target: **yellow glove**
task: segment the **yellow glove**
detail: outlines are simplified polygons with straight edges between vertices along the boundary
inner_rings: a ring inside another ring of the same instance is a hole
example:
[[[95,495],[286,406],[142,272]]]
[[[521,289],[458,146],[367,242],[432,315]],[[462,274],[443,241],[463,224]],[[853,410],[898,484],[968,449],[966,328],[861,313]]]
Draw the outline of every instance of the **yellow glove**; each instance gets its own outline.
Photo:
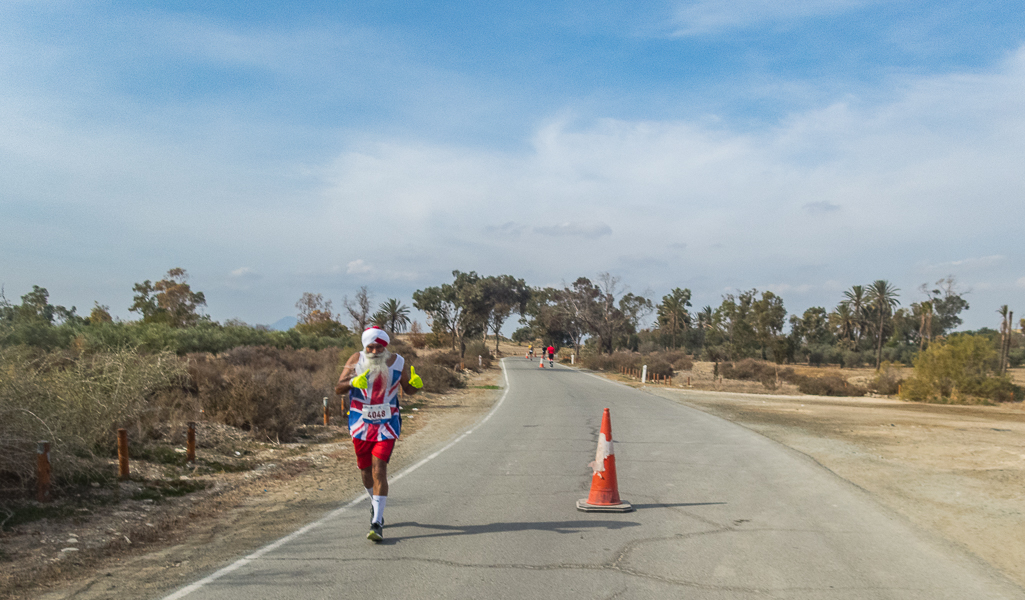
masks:
[[[409,384],[415,388],[422,388],[423,384],[422,380],[415,372],[415,368],[411,364],[410,368],[411,378],[410,376]]]
[[[369,372],[369,368],[367,371],[355,378],[351,382],[351,387],[360,389],[364,389],[364,390],[368,388],[368,381],[367,376]]]

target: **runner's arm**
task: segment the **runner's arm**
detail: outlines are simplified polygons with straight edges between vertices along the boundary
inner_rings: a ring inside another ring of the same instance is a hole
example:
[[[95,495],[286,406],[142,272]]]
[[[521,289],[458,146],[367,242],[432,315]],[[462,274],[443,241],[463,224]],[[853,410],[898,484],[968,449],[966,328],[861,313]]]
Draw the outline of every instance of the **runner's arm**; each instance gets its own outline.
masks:
[[[400,384],[405,394],[410,395],[416,394],[421,389],[411,385],[409,381],[411,377],[410,364],[408,362],[403,368],[403,372],[400,378]]]
[[[335,387],[335,393],[342,397],[343,407],[346,412],[349,410],[349,400],[348,393],[351,388],[351,381],[356,376],[355,367],[359,360],[359,353],[357,352],[350,357],[344,366],[338,382]]]

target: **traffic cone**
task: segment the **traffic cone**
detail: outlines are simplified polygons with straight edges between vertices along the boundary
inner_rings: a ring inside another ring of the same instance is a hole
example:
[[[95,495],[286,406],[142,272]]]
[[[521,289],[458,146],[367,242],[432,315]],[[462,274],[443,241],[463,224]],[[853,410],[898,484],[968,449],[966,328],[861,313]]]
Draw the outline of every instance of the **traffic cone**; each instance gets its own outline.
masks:
[[[544,367],[544,359],[542,358],[539,363],[539,367],[543,369]]]
[[[628,512],[633,510],[632,504],[621,500],[619,495],[610,420],[610,410],[605,407],[600,431],[595,461],[589,464],[593,470],[592,480],[588,499],[579,499],[576,504],[577,509],[586,512]]]

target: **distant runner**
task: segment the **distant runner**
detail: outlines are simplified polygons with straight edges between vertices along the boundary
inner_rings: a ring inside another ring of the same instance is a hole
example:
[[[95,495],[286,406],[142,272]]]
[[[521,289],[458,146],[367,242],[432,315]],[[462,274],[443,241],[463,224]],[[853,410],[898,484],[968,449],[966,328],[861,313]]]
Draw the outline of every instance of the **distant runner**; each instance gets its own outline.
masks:
[[[532,360],[532,359],[534,355],[534,348],[532,344],[530,344],[528,348],[527,355],[528,360]]]
[[[343,396],[344,407],[348,415],[348,424],[364,486],[371,498],[372,516],[368,539],[378,543],[383,540],[384,511],[388,494],[387,465],[401,429],[398,395],[400,385],[407,395],[413,395],[424,385],[411,364],[407,369],[403,357],[387,350],[390,339],[385,331],[376,326],[363,331],[361,342],[366,350],[355,353],[348,359],[335,388],[336,394]]]
[[[555,350],[553,346],[549,345],[547,348],[547,352],[548,358],[550,362],[550,367],[554,368],[554,356]]]

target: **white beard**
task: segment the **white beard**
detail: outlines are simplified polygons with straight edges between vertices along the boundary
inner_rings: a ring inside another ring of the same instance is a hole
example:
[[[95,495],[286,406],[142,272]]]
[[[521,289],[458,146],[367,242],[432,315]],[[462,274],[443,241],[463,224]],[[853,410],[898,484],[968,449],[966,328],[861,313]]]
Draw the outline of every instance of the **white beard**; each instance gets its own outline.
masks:
[[[367,371],[368,388],[368,392],[373,389],[374,383],[380,377],[385,377],[384,382],[386,386],[390,382],[388,361],[391,357],[391,353],[387,350],[377,355],[363,352],[359,365],[357,367],[357,375]]]

